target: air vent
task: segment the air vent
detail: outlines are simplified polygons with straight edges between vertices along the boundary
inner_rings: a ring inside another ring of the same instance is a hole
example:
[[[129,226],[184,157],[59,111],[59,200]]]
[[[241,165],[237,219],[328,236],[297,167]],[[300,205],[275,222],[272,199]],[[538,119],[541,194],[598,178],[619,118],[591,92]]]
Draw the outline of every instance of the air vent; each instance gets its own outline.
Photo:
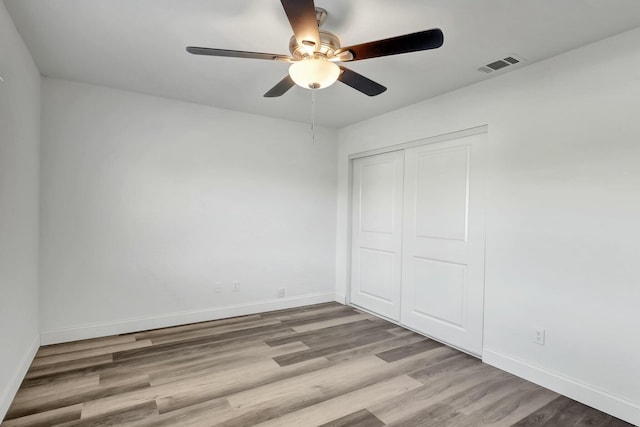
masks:
[[[503,60],[499,60],[486,65],[489,68],[495,71],[499,70],[510,65],[509,63]]]
[[[512,55],[507,57],[497,60],[485,65],[481,66],[477,70],[484,73],[490,73],[501,70],[514,65],[522,63],[524,61],[520,56]]]

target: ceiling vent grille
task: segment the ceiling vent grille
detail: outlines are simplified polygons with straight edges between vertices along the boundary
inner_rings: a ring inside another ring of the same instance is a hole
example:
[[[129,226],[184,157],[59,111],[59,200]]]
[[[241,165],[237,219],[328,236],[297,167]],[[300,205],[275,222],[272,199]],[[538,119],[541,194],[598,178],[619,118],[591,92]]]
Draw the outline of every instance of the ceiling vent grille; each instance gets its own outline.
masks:
[[[481,66],[477,70],[484,73],[490,73],[504,69],[515,65],[520,64],[526,60],[516,55],[511,55],[504,58],[497,60],[485,65]]]

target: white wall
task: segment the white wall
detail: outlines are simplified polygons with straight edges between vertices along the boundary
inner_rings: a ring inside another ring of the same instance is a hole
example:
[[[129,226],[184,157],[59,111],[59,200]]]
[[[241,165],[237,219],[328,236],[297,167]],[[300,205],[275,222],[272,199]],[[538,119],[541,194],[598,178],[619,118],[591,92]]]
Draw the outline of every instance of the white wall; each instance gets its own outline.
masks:
[[[333,300],[335,281],[335,236],[337,132],[322,128],[312,144],[309,125],[285,121],[99,87],[45,78],[43,82],[42,135],[42,314],[43,342],[53,342],[202,320],[309,303]],[[277,299],[277,289],[286,287],[286,298]],[[240,292],[230,291],[234,280],[240,281]]]
[[[40,104],[40,75],[32,59],[5,8],[4,3],[0,2],[0,74],[5,83],[0,82],[0,420],[2,419],[39,345],[38,322],[38,172]]]
[[[346,128],[340,131],[337,263],[337,295],[346,296],[348,268],[348,155],[359,152],[487,124],[489,129],[490,189],[487,217],[486,289],[484,347],[484,360],[640,425],[640,278],[637,267],[640,257],[640,99],[640,30],[635,30],[528,67]],[[533,343],[533,329],[544,328],[548,333],[545,347]]]

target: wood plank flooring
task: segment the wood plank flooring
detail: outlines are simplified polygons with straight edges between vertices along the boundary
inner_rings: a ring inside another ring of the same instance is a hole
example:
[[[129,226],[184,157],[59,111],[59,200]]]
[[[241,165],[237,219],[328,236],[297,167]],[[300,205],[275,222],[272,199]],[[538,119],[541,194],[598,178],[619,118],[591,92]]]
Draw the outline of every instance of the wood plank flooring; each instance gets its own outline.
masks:
[[[335,303],[328,303],[300,308],[43,347],[39,351],[1,426],[232,426],[445,426],[467,427],[476,426],[599,426],[614,427],[631,425],[620,420],[482,363],[477,359],[375,317]]]

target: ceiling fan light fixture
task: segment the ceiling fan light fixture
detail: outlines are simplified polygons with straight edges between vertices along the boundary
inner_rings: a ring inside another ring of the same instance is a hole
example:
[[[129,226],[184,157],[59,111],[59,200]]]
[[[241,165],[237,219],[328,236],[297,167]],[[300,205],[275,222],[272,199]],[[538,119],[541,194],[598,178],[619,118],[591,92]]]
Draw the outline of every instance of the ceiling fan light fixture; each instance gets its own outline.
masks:
[[[304,88],[311,89],[323,89],[333,84],[338,78],[340,74],[340,67],[334,63],[329,61],[325,58],[316,56],[300,60],[293,63],[289,69],[289,74],[292,80],[298,85]]]

